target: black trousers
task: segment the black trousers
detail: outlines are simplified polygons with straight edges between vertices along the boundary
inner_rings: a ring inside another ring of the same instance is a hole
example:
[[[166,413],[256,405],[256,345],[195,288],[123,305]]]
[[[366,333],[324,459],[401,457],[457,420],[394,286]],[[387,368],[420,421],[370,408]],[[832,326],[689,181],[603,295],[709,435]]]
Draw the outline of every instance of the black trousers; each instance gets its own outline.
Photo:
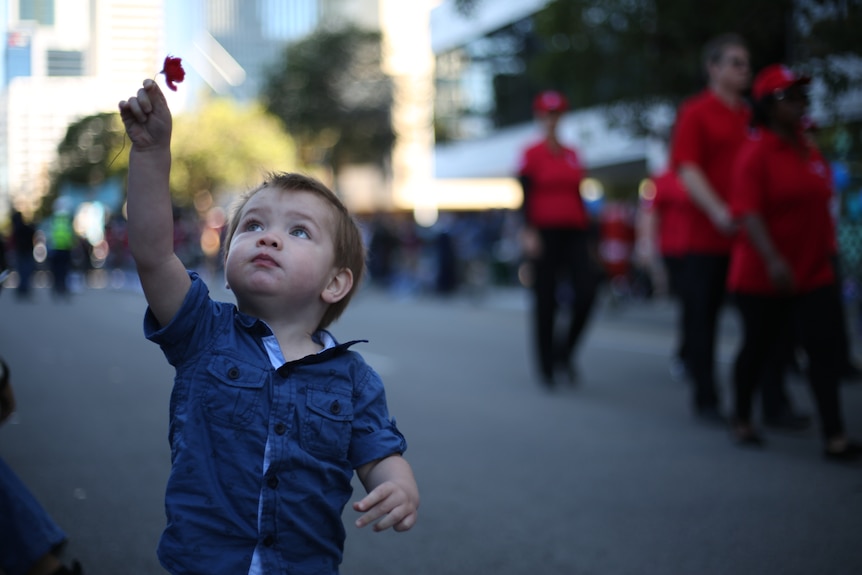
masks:
[[[542,252],[538,258],[532,260],[532,285],[534,296],[534,341],[540,370],[544,377],[552,377],[555,364],[569,362],[592,311],[600,277],[598,266],[592,251],[593,237],[589,231],[573,229],[541,229]],[[557,316],[563,299],[570,299],[568,326],[561,338],[557,333]],[[565,285],[571,285],[571,293],[564,292]]]
[[[68,295],[68,280],[72,259],[70,250],[52,250],[50,257],[50,267],[53,277],[53,293],[56,295]]]
[[[715,353],[715,346],[720,308],[725,300],[729,255],[689,254],[684,257],[683,310],[683,338],[685,349],[686,366],[694,388],[693,406],[699,410],[718,408],[720,401],[714,375]]]
[[[762,412],[765,417],[779,417],[794,410],[791,399],[786,390],[786,372],[798,348],[797,337],[793,331],[789,331],[783,334],[784,344],[784,349],[778,348],[770,355],[769,364],[763,375],[764,379],[761,386],[762,402]],[[842,282],[841,268],[839,259],[836,255],[833,259],[833,266],[835,270],[836,279],[833,285],[841,307],[841,318],[836,335],[838,339],[837,347],[840,354],[839,364],[842,373],[851,364],[850,355],[850,343],[842,292],[841,288]]]
[[[668,280],[669,295],[679,303],[681,309],[685,290],[685,258],[682,256],[663,256],[663,260]],[[681,312],[679,315],[678,338],[677,346],[674,353],[677,359],[687,363],[686,357],[687,355],[684,324],[684,316]]]
[[[781,340],[776,342],[770,353],[765,366],[762,371],[762,380],[760,385],[761,397],[761,410],[764,418],[779,418],[784,415],[790,414],[796,411],[792,403],[790,396],[787,392],[787,370],[794,358],[796,347],[796,338],[793,331],[789,330],[779,335]]]
[[[764,370],[770,369],[770,359],[786,348],[786,334],[793,333],[808,356],[809,362],[808,380],[816,405],[824,438],[829,439],[843,434],[844,428],[840,406],[839,383],[840,374],[842,305],[835,287],[830,285],[802,295],[783,297],[737,294],[733,297],[743,321],[743,341],[734,366],[735,416],[739,421],[750,421],[753,395],[764,374]]]

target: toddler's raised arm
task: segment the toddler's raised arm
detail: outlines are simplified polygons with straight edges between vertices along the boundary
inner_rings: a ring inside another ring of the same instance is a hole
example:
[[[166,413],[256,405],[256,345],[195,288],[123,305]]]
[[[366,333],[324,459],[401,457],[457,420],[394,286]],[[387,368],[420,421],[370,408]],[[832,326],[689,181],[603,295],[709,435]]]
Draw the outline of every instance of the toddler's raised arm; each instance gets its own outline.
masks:
[[[179,309],[190,286],[190,280],[183,264],[173,251],[173,211],[169,186],[171,155],[170,145],[172,124],[172,117],[163,93],[153,80],[147,79],[134,97],[119,103],[119,110],[132,145],[129,162],[127,197],[128,229],[129,244],[148,304],[161,326],[169,323]]]

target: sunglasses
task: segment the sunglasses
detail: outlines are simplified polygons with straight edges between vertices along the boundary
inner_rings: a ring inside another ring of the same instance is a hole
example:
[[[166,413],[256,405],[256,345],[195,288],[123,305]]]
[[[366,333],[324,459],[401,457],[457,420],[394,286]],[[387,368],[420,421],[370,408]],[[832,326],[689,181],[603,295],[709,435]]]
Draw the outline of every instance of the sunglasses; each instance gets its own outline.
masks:
[[[783,101],[796,102],[809,102],[809,97],[806,91],[796,87],[794,88],[789,88],[785,90],[779,90],[773,93],[774,100],[779,102]]]

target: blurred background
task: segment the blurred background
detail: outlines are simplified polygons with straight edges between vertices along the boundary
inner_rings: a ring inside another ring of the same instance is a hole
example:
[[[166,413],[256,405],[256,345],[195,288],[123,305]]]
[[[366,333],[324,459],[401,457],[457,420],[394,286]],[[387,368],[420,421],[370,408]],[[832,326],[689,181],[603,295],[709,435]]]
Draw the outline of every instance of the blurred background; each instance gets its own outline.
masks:
[[[148,78],[157,78],[167,54],[182,58],[187,75],[176,92],[165,91],[174,116],[172,191],[175,204],[175,248],[186,265],[201,272],[220,299],[222,231],[231,202],[270,170],[299,170],[330,184],[360,219],[371,252],[369,282],[335,329],[341,339],[370,338],[362,353],[383,377],[422,490],[421,521],[409,535],[377,535],[349,530],[344,569],[349,573],[452,574],[593,573],[598,574],[861,573],[858,521],[862,508],[858,470],[828,468],[816,459],[817,433],[770,437],[768,453],[742,452],[716,431],[691,424],[686,389],[667,372],[676,332],[676,310],[650,266],[656,251],[644,218],[655,191],[651,178],[666,168],[667,140],[678,102],[704,88],[701,46],[718,33],[738,32],[750,43],[753,72],[779,60],[811,76],[813,134],[833,167],[839,251],[854,348],[859,349],[862,260],[862,0],[3,0],[0,21],[6,40],[0,48],[0,248],[9,268],[0,299],[0,350],[12,366],[20,414],[0,431],[0,451],[71,537],[69,553],[83,561],[87,573],[162,573],[153,552],[164,522],[162,503],[169,464],[167,414],[172,372],[157,347],[143,340],[140,324],[145,305],[126,245],[124,204],[129,144],[116,110]],[[561,90],[573,105],[560,122],[560,139],[577,149],[589,174],[580,191],[595,221],[606,278],[596,321],[585,341],[583,386],[554,395],[539,391],[530,373],[526,285],[517,238],[521,192],[515,175],[521,149],[541,133],[532,116],[532,97],[548,88]],[[66,221],[70,299],[44,296],[55,282],[48,260]],[[725,382],[739,333],[733,316],[726,313],[720,334],[719,369]],[[847,384],[845,402],[850,433],[861,431],[862,388]]]
[[[5,34],[0,67],[0,234],[10,235],[14,211],[44,236],[57,209],[70,214],[76,234],[73,280],[98,285],[121,281],[130,261],[124,247],[124,180],[129,152],[115,104],[134,94],[143,78],[156,77],[166,53],[181,57],[188,74],[179,91],[168,94],[176,119],[172,184],[176,206],[178,251],[189,266],[218,269],[221,227],[230,201],[269,170],[303,170],[330,183],[365,224],[374,257],[373,281],[399,291],[472,289],[486,285],[518,285],[518,257],[512,213],[522,200],[514,175],[520,150],[538,132],[531,115],[531,99],[542,89],[555,88],[567,95],[573,106],[561,123],[561,138],[579,150],[590,174],[581,191],[596,219],[602,239],[601,254],[616,294],[649,295],[654,287],[638,247],[644,245],[638,218],[654,192],[650,178],[665,166],[667,137],[678,103],[704,86],[700,48],[711,36],[727,31],[739,32],[750,44],[754,71],[769,63],[784,62],[814,77],[811,112],[819,144],[833,163],[839,233],[849,298],[855,298],[860,272],[862,201],[862,90],[862,50],[856,32],[862,20],[860,1],[742,0],[701,2],[696,13],[685,3],[665,1],[512,0],[399,1],[395,0],[184,0],[5,0],[0,18]],[[36,264],[45,260],[44,240],[37,236]]]

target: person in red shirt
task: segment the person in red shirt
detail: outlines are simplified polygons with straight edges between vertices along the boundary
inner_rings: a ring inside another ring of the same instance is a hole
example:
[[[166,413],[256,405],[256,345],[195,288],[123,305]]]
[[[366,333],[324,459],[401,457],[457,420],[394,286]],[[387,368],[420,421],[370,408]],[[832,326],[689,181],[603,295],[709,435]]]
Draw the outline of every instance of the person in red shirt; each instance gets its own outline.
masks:
[[[585,173],[575,149],[562,145],[558,138],[557,127],[561,116],[568,106],[565,96],[556,90],[539,93],[534,102],[534,111],[543,128],[544,138],[523,151],[518,172],[524,195],[522,208],[524,221],[521,237],[524,254],[530,263],[534,298],[534,342],[541,380],[548,388],[554,385],[555,372],[562,370],[572,383],[575,379],[576,371],[572,362],[575,349],[591,313],[597,291],[599,276],[593,251],[589,217],[580,194],[580,185]],[[556,337],[555,323],[559,307],[560,281],[567,275],[574,292],[567,329],[562,339]]]
[[[750,82],[749,54],[743,39],[733,34],[719,36],[706,45],[704,52],[704,61],[709,81],[707,88],[683,103],[678,111],[671,148],[671,167],[678,175],[692,201],[685,227],[685,281],[686,289],[683,299],[683,318],[687,371],[693,383],[695,414],[707,422],[724,423],[714,371],[715,342],[719,312],[725,296],[725,285],[730,248],[736,225],[728,207],[731,168],[748,131],[750,109],[742,97]]]
[[[665,272],[668,294],[681,302],[684,291],[684,257],[687,251],[685,234],[690,207],[690,199],[677,174],[672,169],[666,169],[651,179],[655,188],[655,195],[650,207],[650,211],[657,234],[657,248]],[[686,351],[685,332],[681,324],[678,335],[678,342],[671,365],[671,374],[680,380],[686,372],[685,361]]]
[[[811,140],[803,134],[802,121],[808,100],[803,86],[810,81],[779,64],[765,67],[755,78],[752,94],[755,102],[754,124],[756,128],[740,152],[733,173],[732,213],[741,221],[743,232],[734,240],[727,283],[743,321],[743,341],[734,365],[735,410],[732,427],[733,438],[742,445],[761,445],[762,439],[751,424],[752,396],[772,355],[784,347],[784,334],[794,332],[809,359],[808,377],[819,415],[824,443],[824,454],[828,459],[847,460],[862,457],[862,445],[848,439],[842,419],[839,386],[841,363],[840,327],[842,320],[841,303],[834,282],[835,227],[829,207],[832,200],[832,180],[829,166]]]

